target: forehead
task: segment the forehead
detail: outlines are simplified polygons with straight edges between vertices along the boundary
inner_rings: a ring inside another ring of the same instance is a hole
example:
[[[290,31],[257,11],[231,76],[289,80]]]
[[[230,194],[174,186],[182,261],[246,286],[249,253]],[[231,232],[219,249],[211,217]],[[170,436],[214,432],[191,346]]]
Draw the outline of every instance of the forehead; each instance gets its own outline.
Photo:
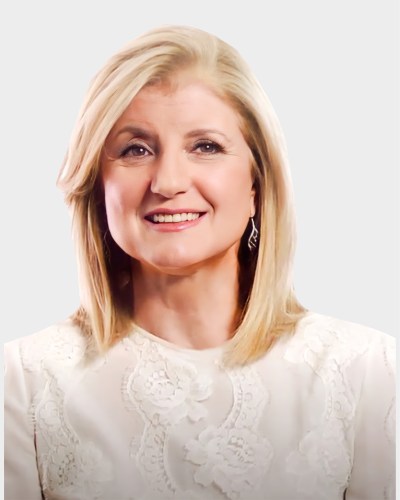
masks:
[[[172,123],[182,127],[219,125],[233,132],[240,131],[241,117],[228,100],[217,94],[211,86],[206,82],[189,75],[181,75],[168,82],[152,84],[142,88],[133,99],[115,125],[117,127],[133,121],[147,122],[161,126],[165,123]]]

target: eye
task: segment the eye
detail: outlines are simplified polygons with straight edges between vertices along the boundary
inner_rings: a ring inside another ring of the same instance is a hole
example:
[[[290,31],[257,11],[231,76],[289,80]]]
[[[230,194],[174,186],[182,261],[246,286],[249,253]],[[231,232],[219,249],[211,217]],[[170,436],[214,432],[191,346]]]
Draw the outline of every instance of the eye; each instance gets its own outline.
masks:
[[[137,143],[133,144],[131,144],[122,151],[121,156],[124,157],[130,156],[135,157],[143,157],[147,156],[151,154],[148,148],[141,144]]]
[[[224,151],[224,148],[220,145],[213,141],[209,140],[203,140],[196,143],[193,148],[193,151],[196,152],[208,154],[214,154],[219,153]]]

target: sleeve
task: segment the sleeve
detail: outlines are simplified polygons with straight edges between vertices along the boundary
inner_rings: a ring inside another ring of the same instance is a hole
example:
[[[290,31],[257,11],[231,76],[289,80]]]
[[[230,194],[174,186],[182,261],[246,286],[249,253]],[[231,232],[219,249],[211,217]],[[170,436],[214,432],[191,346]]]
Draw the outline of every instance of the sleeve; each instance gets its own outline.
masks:
[[[350,482],[346,491],[346,500],[395,500],[395,404],[395,339],[383,334],[371,345],[367,356],[364,377],[357,413],[355,426],[354,459]]]
[[[42,495],[37,467],[34,437],[34,428],[33,419],[30,412],[31,400],[30,392],[27,385],[27,377],[29,373],[25,372],[22,365],[19,348],[19,341],[13,341],[4,345],[4,365],[5,369],[4,388],[4,500],[42,500]]]

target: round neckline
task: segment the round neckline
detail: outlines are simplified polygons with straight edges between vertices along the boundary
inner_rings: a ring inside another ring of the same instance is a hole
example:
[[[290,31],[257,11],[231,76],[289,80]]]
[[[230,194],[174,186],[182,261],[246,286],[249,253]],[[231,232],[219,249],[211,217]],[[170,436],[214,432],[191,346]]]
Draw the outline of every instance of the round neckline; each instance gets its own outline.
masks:
[[[216,354],[217,355],[223,354],[228,348],[232,344],[234,337],[225,341],[220,345],[213,347],[203,349],[189,348],[180,346],[162,338],[146,330],[133,322],[132,329],[132,334],[138,333],[142,336],[153,342],[162,346],[167,349],[189,357],[204,358],[211,357],[215,358]]]

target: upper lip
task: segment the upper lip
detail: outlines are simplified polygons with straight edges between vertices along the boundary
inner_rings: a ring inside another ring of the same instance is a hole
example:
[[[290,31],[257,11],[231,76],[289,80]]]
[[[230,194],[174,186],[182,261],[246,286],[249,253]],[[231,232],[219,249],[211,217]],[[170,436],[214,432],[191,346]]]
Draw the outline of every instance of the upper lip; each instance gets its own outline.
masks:
[[[187,213],[203,213],[205,212],[197,209],[187,208],[172,209],[164,208],[157,208],[147,213],[146,212],[145,217],[150,217],[154,215],[163,214],[169,215]]]

